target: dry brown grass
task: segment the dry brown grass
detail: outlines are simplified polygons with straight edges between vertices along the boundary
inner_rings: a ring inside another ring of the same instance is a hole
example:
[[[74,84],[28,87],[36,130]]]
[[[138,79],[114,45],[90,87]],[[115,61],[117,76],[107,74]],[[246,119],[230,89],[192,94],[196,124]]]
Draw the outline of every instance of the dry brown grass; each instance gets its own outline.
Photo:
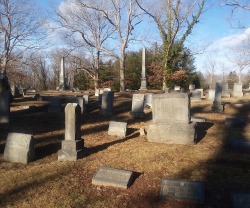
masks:
[[[40,112],[12,113],[11,120],[11,125],[0,125],[0,207],[110,207],[225,207],[230,207],[231,201],[230,196],[231,192],[250,192],[250,159],[249,150],[236,150],[231,148],[229,144],[231,140],[250,140],[249,112],[250,108],[248,96],[241,99],[235,99],[231,98],[223,101],[232,103],[226,104],[224,113],[211,113],[211,101],[200,101],[192,102],[192,115],[207,117],[207,123],[202,125],[203,132],[200,136],[200,141],[195,145],[172,145],[147,142],[146,136],[139,136],[139,128],[147,125],[147,121],[151,119],[151,110],[146,110],[146,118],[142,120],[134,120],[128,115],[131,108],[131,94],[116,94],[115,103],[115,115],[110,117],[100,116],[96,108],[96,97],[90,97],[93,108],[90,108],[88,113],[82,116],[82,135],[85,145],[85,157],[75,162],[57,162],[57,152],[60,148],[60,143],[63,138],[64,130],[64,114],[49,114],[41,108]],[[161,178],[176,179],[185,179],[205,182],[205,204],[202,205],[172,200],[160,199]],[[8,132],[32,133],[37,141],[36,148],[36,160],[26,165],[7,162],[3,160],[4,145]],[[91,184],[91,180],[99,166],[107,166],[137,172],[137,177],[133,184],[127,190],[105,187],[98,188]],[[128,121],[128,135],[124,138],[111,137],[107,135],[108,124],[110,120]],[[234,127],[229,127],[224,124],[224,119],[232,117],[245,118],[246,126]],[[13,112],[21,105],[43,105],[37,101],[17,99],[12,105]]]

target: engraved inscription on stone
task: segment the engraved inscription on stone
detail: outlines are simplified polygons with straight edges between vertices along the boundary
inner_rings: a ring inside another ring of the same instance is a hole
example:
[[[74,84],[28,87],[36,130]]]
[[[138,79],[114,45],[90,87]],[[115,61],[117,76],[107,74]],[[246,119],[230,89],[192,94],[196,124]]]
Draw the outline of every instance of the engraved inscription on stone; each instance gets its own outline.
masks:
[[[185,200],[194,202],[203,203],[204,201],[204,185],[202,182],[198,182],[183,180],[169,180],[163,179],[162,182],[161,193],[161,197],[166,198],[172,198],[180,200]]]
[[[233,194],[232,195],[232,204],[233,202],[232,207],[235,208],[249,208],[250,206],[250,193],[235,193]]]
[[[132,179],[132,174],[134,174],[130,171],[121,170],[107,167],[100,167],[95,175],[92,179],[92,184],[102,186],[110,186],[123,188],[127,188],[130,184]]]

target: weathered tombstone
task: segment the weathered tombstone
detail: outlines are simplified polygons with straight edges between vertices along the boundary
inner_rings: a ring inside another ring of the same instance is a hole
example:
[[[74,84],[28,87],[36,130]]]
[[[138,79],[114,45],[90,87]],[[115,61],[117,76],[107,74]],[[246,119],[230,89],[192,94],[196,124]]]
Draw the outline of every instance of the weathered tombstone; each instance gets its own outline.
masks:
[[[190,91],[195,90],[195,85],[194,84],[190,84],[189,87],[189,89]]]
[[[5,90],[1,92],[0,93],[0,123],[9,123],[10,111],[10,101],[11,95],[9,90]]]
[[[228,84],[227,82],[223,82],[222,85],[222,97],[230,97],[229,89]]]
[[[133,94],[132,102],[132,106],[131,115],[133,118],[143,118],[145,117],[144,108],[144,94]]]
[[[86,95],[83,95],[85,105],[86,104],[88,104],[89,100],[89,95],[85,94]]]
[[[146,61],[145,63],[146,55],[146,51],[144,47],[143,46],[142,53],[142,66],[141,81],[141,85],[140,90],[147,90],[146,74]]]
[[[222,88],[222,84],[220,83],[216,83],[215,96],[211,109],[213,110],[211,111],[218,112],[222,112],[223,110],[223,105],[221,103]]]
[[[100,89],[95,89],[95,96],[99,96],[100,94]]]
[[[18,88],[18,87],[13,85],[12,87],[11,85],[11,93],[14,98],[15,98],[20,96],[20,92]]]
[[[181,88],[180,86],[174,86],[174,90],[178,92],[182,89]]]
[[[60,97],[56,97],[54,96],[49,98],[50,102],[50,107],[49,105],[48,112],[51,113],[57,113],[62,111],[62,105],[61,107],[62,102]]]
[[[75,161],[83,156],[83,150],[84,144],[82,138],[81,140],[80,123],[81,110],[79,105],[75,103],[68,103],[65,108],[65,140],[62,141],[62,149],[58,151],[58,160],[61,161]]]
[[[233,92],[233,97],[243,97],[242,84],[243,83],[234,83]]]
[[[81,110],[81,114],[85,113],[84,112],[84,109],[85,101],[83,97],[76,97],[75,99],[75,103],[76,103],[80,106]]]
[[[110,121],[109,125],[108,134],[108,135],[112,136],[125,137],[126,135],[127,128],[127,124],[126,122],[122,122]]]
[[[191,93],[191,99],[194,100],[201,100],[202,99],[202,95],[200,90],[195,89],[195,91],[194,89]]]
[[[163,93],[165,94],[157,94],[153,95],[153,101],[152,110],[153,120],[148,124],[147,131],[147,138],[149,142],[155,142],[173,144],[194,144],[195,127],[194,129],[195,123],[191,123],[190,108],[190,97],[188,93],[167,93],[169,94]]]
[[[114,92],[112,91],[108,91],[110,92],[104,92],[101,97],[101,105],[100,114],[103,115],[112,115],[114,112],[113,106],[114,98]]]
[[[153,93],[147,93],[149,94],[145,94],[144,108],[145,107],[153,108],[152,107],[152,101]]]
[[[58,89],[61,90],[65,90],[65,85],[66,87],[65,80],[65,59],[63,56],[61,59],[61,67],[59,77],[59,84]]]
[[[163,198],[167,198],[181,200],[199,203],[204,203],[205,195],[204,183],[200,182],[191,181],[183,180],[178,180],[164,179],[162,180],[161,193],[161,197]]]
[[[209,89],[208,92],[208,100],[214,100],[215,96],[215,90],[213,89]]]
[[[233,193],[232,196],[232,208],[249,208],[250,206],[250,193]]]
[[[92,183],[93,185],[102,186],[108,186],[122,188],[126,189],[127,188],[131,185],[133,178],[133,172],[124,170],[114,169],[116,168],[104,167],[100,167],[92,179]]]
[[[35,156],[34,151],[34,141],[33,136],[29,134],[15,133],[9,133],[7,139],[4,151],[4,160],[12,162],[14,162],[26,164],[34,159]]]

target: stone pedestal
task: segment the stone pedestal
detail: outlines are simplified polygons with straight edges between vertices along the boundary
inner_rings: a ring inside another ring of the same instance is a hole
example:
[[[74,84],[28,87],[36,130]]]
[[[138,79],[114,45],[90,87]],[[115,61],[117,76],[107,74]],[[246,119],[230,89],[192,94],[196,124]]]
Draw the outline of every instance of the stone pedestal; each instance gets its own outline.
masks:
[[[140,90],[147,90],[147,87],[146,78],[141,78],[141,85]]]
[[[68,103],[65,108],[65,139],[62,143],[62,149],[58,151],[58,160],[61,161],[75,161],[80,158],[83,157],[83,150],[84,144],[82,138],[81,140],[80,131],[80,121],[81,109],[79,105],[75,103]]]

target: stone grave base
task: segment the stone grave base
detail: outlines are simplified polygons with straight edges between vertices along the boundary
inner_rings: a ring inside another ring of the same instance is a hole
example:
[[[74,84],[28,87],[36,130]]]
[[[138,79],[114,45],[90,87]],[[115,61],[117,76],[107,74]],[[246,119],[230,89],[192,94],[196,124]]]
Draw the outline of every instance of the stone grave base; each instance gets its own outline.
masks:
[[[194,144],[195,128],[195,122],[189,124],[177,123],[152,123],[148,125],[147,130],[147,138],[149,142],[154,142],[172,144]]]
[[[233,97],[243,97],[243,92],[233,92]]]
[[[83,153],[84,153],[83,149],[84,145],[82,140],[74,140],[76,141],[70,140],[63,140],[62,143],[62,149],[58,151],[58,161],[75,161],[83,157]]]

